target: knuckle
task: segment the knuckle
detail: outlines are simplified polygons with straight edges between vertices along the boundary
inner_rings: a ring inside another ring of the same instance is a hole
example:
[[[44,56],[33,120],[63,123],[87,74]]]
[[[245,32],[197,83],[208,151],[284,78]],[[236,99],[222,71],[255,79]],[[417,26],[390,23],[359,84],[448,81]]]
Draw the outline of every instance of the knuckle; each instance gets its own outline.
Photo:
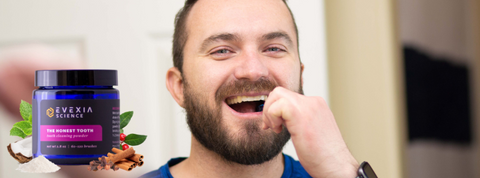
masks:
[[[276,86],[272,92],[273,93],[277,93],[281,92],[283,88],[279,86],[277,86],[277,88]]]
[[[267,114],[270,116],[272,116],[276,113],[274,113],[274,109],[270,108],[267,110]]]
[[[326,102],[324,98],[319,96],[314,96],[316,97],[313,97],[315,103],[321,105],[326,105]]]

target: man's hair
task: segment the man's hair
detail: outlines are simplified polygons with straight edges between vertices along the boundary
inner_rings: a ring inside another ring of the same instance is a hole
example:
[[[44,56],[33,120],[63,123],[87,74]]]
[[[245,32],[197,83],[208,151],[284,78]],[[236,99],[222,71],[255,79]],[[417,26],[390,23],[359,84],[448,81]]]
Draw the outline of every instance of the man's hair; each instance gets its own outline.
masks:
[[[194,5],[198,0],[186,0],[183,8],[180,9],[175,18],[175,26],[173,40],[173,50],[172,48],[173,61],[174,67],[176,67],[182,74],[183,72],[183,50],[185,46],[188,36],[186,28],[186,23],[188,15]],[[298,31],[293,14],[285,0],[281,0],[284,2],[288,9],[291,15],[296,34],[297,42],[297,52],[298,50],[299,41],[298,38]]]

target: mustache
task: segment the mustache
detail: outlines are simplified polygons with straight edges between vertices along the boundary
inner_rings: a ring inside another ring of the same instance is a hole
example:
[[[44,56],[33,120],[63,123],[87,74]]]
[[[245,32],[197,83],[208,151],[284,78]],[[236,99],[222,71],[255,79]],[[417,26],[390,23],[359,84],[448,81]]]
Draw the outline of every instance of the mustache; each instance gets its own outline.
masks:
[[[231,95],[250,92],[258,92],[271,91],[276,88],[279,84],[275,81],[264,77],[261,77],[261,78],[255,81],[253,81],[245,79],[237,80],[229,82],[222,84],[216,92],[215,97],[217,103],[222,103],[223,99]]]

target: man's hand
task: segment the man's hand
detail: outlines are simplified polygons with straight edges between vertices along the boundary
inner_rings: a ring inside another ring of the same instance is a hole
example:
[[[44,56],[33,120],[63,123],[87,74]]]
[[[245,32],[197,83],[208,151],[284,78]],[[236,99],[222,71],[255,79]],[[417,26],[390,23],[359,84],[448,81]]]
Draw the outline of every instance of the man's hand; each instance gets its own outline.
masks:
[[[2,55],[0,55],[0,107],[3,107],[19,121],[21,117],[18,110],[21,99],[31,103],[32,97],[32,91],[36,88],[34,85],[35,70],[54,69],[66,69],[81,68],[84,66],[79,58],[67,55],[55,48],[41,44],[25,44],[21,45],[8,47],[2,50]]]
[[[313,177],[323,177],[321,178],[334,177],[349,177],[353,178],[357,176],[358,163],[349,151],[342,137],[333,115],[323,98],[319,97],[309,97],[291,91],[281,87],[277,87],[270,94],[264,105],[263,113],[264,129],[270,128],[277,133],[280,133],[283,124],[290,131],[291,137],[293,143],[300,162],[307,172]]]

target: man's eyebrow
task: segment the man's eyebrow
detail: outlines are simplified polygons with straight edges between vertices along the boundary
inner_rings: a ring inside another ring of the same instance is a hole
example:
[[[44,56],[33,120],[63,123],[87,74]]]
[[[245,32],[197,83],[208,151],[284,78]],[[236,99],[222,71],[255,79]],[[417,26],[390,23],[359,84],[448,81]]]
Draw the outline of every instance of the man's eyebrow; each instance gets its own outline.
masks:
[[[275,39],[282,38],[287,41],[288,45],[292,46],[293,48],[293,42],[288,34],[282,31],[276,31],[278,32],[273,32],[266,34],[262,36],[262,40],[271,40]]]
[[[208,46],[209,45],[214,42],[219,41],[239,41],[240,39],[237,35],[230,33],[223,33],[219,34],[213,35],[204,40],[201,45],[200,51],[204,51]]]

